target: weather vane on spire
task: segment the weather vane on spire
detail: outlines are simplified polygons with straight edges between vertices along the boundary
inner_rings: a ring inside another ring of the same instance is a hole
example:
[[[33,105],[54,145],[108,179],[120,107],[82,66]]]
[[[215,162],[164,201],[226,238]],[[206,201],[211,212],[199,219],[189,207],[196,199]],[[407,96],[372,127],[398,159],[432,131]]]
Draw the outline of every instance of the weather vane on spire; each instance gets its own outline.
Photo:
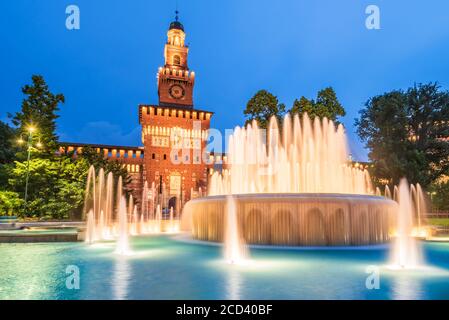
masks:
[[[178,6],[178,1],[176,1],[176,5],[175,16],[175,20],[178,21],[179,19],[179,15],[178,17],[179,13]]]

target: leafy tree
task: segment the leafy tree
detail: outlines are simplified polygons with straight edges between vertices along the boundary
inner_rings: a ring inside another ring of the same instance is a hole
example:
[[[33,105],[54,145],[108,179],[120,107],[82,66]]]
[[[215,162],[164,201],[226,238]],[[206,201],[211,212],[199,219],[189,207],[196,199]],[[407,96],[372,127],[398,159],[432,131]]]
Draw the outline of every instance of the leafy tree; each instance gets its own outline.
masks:
[[[17,138],[15,129],[11,127],[6,123],[0,121],[0,165],[10,163],[14,161],[14,156],[17,151],[17,147],[15,146],[15,142]]]
[[[22,207],[23,205],[23,201],[19,196],[19,194],[11,191],[0,191],[0,215],[13,215],[18,213]]]
[[[15,144],[17,138],[16,134],[16,130],[5,123],[0,121],[0,187],[7,185],[8,171],[11,165],[15,159],[15,155],[18,150],[17,146]]]
[[[65,99],[62,94],[53,94],[49,89],[43,77],[39,75],[32,75],[32,85],[25,85],[22,89],[23,94],[27,96],[22,103],[21,111],[12,116],[12,122],[18,129],[18,134],[27,134],[30,126],[38,128],[33,135],[35,144],[39,141],[42,143],[42,155],[46,155],[51,156],[57,150],[58,144],[58,138],[56,134],[56,121],[58,117],[57,113],[60,103],[64,103]]]
[[[248,101],[244,114],[247,119],[245,125],[252,122],[253,120],[257,121],[260,128],[267,128],[271,117],[274,116],[280,121],[285,113],[285,105],[279,102],[276,96],[265,90],[260,90]]]
[[[441,182],[435,183],[429,188],[432,195],[432,201],[433,209],[444,212],[449,212],[449,181],[445,181],[447,182]]]
[[[310,100],[302,96],[299,100],[295,100],[291,109],[290,113],[294,114],[297,113],[301,115],[305,113],[312,119],[316,117],[323,118],[325,117],[333,121],[337,121],[338,117],[343,116],[346,114],[344,107],[342,106],[337,97],[335,92],[332,87],[328,87],[323,89],[318,92],[316,100]]]
[[[29,167],[30,173],[29,178],[27,206],[20,211],[21,216],[41,217],[46,218],[68,218],[71,213],[81,209],[84,199],[84,191],[89,164],[84,160],[77,160],[64,156],[47,159],[35,158],[30,160]],[[24,192],[27,166],[27,161],[22,162],[17,162],[11,173],[9,181],[11,187],[23,197]]]
[[[106,173],[112,172],[117,182],[118,176],[122,176],[125,193],[127,191],[126,187],[130,182],[130,178],[125,168],[117,161],[109,161],[101,156],[93,148],[85,148],[82,153],[76,157],[72,154],[55,156],[47,158],[32,157],[30,161],[29,170],[28,198],[26,208],[22,208],[18,213],[22,216],[26,216],[49,219],[63,219],[77,217],[81,217],[81,212],[83,208],[88,169],[92,164],[98,170],[102,167]],[[9,183],[13,190],[23,197],[25,189],[25,184],[27,165],[27,161],[16,162],[10,173]]]
[[[420,183],[423,187],[427,187],[432,183],[449,173],[449,92],[441,90],[438,84],[434,83],[416,85],[406,91],[398,90],[389,92],[369,99],[365,105],[364,109],[360,111],[360,117],[355,122],[358,134],[369,150],[369,157],[373,164],[372,174],[378,182],[397,184],[402,177],[407,177],[410,183]]]

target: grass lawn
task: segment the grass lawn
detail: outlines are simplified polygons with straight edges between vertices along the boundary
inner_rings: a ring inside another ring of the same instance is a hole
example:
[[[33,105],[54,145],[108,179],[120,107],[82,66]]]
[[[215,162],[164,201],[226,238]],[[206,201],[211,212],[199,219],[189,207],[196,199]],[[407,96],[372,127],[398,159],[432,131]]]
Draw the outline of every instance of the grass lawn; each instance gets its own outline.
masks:
[[[449,219],[447,218],[430,218],[432,219],[427,219],[429,225],[438,226],[449,226]]]

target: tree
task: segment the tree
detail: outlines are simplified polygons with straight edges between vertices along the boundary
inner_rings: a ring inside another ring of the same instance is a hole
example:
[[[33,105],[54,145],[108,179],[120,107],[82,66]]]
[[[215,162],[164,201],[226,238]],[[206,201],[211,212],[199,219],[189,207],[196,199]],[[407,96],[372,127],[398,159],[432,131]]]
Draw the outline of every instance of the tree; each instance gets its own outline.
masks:
[[[372,174],[377,182],[397,184],[402,177],[407,177],[410,183],[420,183],[423,187],[427,187],[432,183],[449,173],[449,128],[448,124],[449,114],[449,92],[440,90],[439,84],[434,83],[416,85],[406,91],[396,90],[369,99],[366,103],[364,109],[360,111],[360,117],[355,122],[358,134],[369,150],[369,157],[373,164]]]
[[[73,153],[57,155],[56,152],[60,145],[55,131],[59,103],[64,102],[64,96],[60,94],[54,94],[50,92],[42,76],[32,76],[33,84],[24,86],[22,90],[27,97],[23,102],[21,111],[16,113],[12,120],[19,129],[15,130],[0,123],[0,137],[6,137],[0,141],[0,146],[5,145],[5,150],[0,150],[0,157],[13,162],[0,166],[0,189],[8,182],[11,193],[3,192],[3,203],[23,204],[14,208],[18,215],[42,218],[51,218],[62,219],[74,216],[80,212],[83,206],[88,170],[90,166],[94,165],[96,169],[103,168],[106,173],[112,172],[116,178],[122,175],[124,191],[130,180],[127,170],[117,161],[109,161],[99,154],[92,148],[83,148],[83,153],[77,156]],[[36,128],[33,137],[29,167],[28,197],[25,209],[24,200],[20,203],[14,200],[18,197],[24,198],[26,179],[28,168],[26,153],[27,148],[22,149],[22,152],[17,152],[15,158],[11,156],[11,151],[6,153],[9,147],[13,149],[12,145],[7,144],[16,133],[16,138],[27,134],[31,125]],[[42,143],[42,147],[37,148],[37,141]]]
[[[298,101],[296,98],[290,111],[291,115],[296,113],[301,115],[305,113],[312,119],[316,117],[323,118],[325,117],[333,121],[337,121],[338,117],[346,115],[345,109],[341,104],[338,99],[335,92],[332,87],[328,87],[323,89],[318,92],[316,100],[310,100],[302,96]]]
[[[446,182],[439,182],[432,184],[429,191],[431,192],[432,196],[431,198],[432,200],[433,209],[444,212],[449,212],[449,181],[444,181]]]
[[[16,130],[8,125],[7,123],[0,121],[0,165],[10,163],[14,161],[14,156],[17,151],[17,147],[14,144],[17,138],[16,135]]]
[[[35,142],[39,141],[43,144],[42,155],[51,155],[58,149],[58,138],[56,134],[56,120],[59,116],[55,113],[59,110],[59,103],[64,103],[65,99],[62,94],[53,94],[49,89],[43,77],[39,75],[32,75],[32,85],[25,85],[22,89],[23,94],[27,96],[22,103],[21,111],[16,113],[12,118],[12,122],[18,129],[18,134],[27,134],[30,126],[37,127],[34,137]]]
[[[68,218],[72,211],[81,210],[84,199],[84,193],[89,165],[85,160],[74,159],[64,156],[50,158],[37,158],[31,159],[29,167],[30,173],[28,193],[28,198],[26,211],[22,209],[19,214],[22,216],[27,215],[31,215],[31,217],[50,218]],[[10,176],[9,183],[13,190],[23,195],[24,191],[27,163],[26,161],[23,162],[16,162]]]
[[[0,121],[0,187],[7,185],[8,173],[11,165],[15,159],[15,154],[17,153],[18,149],[15,143],[17,138],[16,134],[16,130],[5,123]]]
[[[13,215],[18,213],[21,208],[23,204],[23,200],[21,199],[17,193],[9,191],[0,191],[0,216],[3,215]]]
[[[244,109],[244,114],[247,118],[245,125],[252,122],[253,120],[257,121],[260,128],[267,128],[271,117],[274,116],[280,121],[285,113],[285,105],[279,102],[276,96],[265,90],[260,90],[248,101],[245,111]]]
[[[131,180],[126,169],[117,161],[109,161],[96,152],[94,149],[86,147],[81,154],[75,157],[73,153],[52,156],[44,158],[36,157],[31,158],[29,168],[30,172],[29,176],[28,199],[26,209],[22,207],[17,213],[21,216],[26,216],[40,218],[65,219],[71,217],[81,217],[81,211],[83,207],[87,178],[88,169],[92,165],[98,170],[102,167],[106,173],[112,172],[117,182],[119,176],[123,177],[123,188],[126,193],[127,187]],[[27,161],[16,161],[14,166],[11,170],[9,177],[9,186],[23,198],[27,166]]]

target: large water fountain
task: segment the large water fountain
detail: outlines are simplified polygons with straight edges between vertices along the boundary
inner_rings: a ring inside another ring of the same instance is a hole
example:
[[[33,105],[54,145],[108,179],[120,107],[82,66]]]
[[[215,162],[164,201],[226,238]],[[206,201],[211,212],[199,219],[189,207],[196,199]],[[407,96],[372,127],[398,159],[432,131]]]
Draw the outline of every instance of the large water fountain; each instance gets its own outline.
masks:
[[[125,192],[123,189],[123,182],[121,177],[115,179],[112,173],[105,174],[104,170],[100,169],[97,173],[94,167],[90,167],[88,175],[87,182],[84,213],[87,221],[85,235],[85,242],[89,244],[105,240],[116,240],[116,253],[121,254],[125,254],[129,253],[128,243],[129,241],[129,236],[152,234],[164,232],[175,232],[179,231],[179,215],[175,216],[173,208],[170,208],[170,215],[165,219],[163,219],[161,206],[158,202],[163,198],[163,194],[156,197],[157,194],[154,182],[150,188],[145,181],[142,197],[142,202],[138,211],[138,205],[137,207],[131,194],[127,201]],[[149,193],[154,196],[148,198]]]
[[[195,239],[222,242],[225,238],[227,195],[232,195],[235,206],[237,228],[246,242],[250,244],[327,246],[342,245],[362,245],[387,242],[390,238],[398,207],[397,203],[387,197],[378,196],[372,188],[368,172],[364,169],[357,168],[350,164],[347,140],[343,127],[325,119],[320,121],[317,117],[312,121],[305,114],[301,120],[296,114],[292,120],[288,114],[284,119],[280,130],[275,117],[271,119],[268,131],[259,129],[256,122],[244,128],[237,127],[229,140],[228,157],[228,167],[221,173],[216,172],[211,176],[208,197],[192,200],[184,206],[182,226],[183,230],[190,231]]]

